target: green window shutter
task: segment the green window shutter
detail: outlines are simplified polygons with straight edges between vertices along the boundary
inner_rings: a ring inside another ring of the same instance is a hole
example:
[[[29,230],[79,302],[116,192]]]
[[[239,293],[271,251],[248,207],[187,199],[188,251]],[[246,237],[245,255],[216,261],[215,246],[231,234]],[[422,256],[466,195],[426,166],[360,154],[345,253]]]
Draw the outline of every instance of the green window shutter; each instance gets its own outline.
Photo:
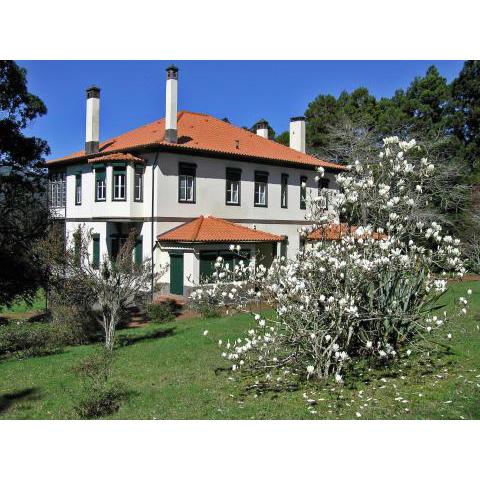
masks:
[[[143,261],[143,237],[139,236],[137,240],[135,245],[134,256],[134,260],[137,265],[141,265]]]
[[[92,235],[93,247],[93,252],[92,265],[94,268],[98,269],[100,264],[100,235],[98,234],[94,234]]]

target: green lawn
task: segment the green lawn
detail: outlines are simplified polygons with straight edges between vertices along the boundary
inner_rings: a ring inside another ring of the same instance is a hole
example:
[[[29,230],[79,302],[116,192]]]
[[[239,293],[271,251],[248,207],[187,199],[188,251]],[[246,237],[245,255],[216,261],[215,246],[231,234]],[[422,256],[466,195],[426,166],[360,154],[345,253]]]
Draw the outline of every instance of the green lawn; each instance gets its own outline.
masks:
[[[43,312],[45,308],[46,301],[44,292],[40,289],[37,293],[31,304],[28,303],[23,300],[19,300],[11,305],[10,307],[0,306],[0,316],[9,319],[17,319],[28,318],[35,314]]]
[[[435,360],[435,368],[413,362],[414,367],[408,368],[400,364],[392,370],[364,372],[343,388],[333,385],[324,385],[288,392],[270,392],[258,396],[253,392],[246,392],[240,380],[229,380],[229,372],[221,369],[227,366],[220,356],[217,339],[236,338],[253,320],[244,315],[229,318],[184,320],[161,326],[152,325],[120,332],[129,344],[119,348],[115,366],[115,377],[127,385],[130,393],[117,413],[108,418],[117,419],[297,419],[308,418],[376,419],[393,418],[422,419],[480,419],[480,334],[478,327],[480,320],[480,282],[465,282],[452,285],[450,293],[464,294],[469,287],[473,289],[471,313],[452,329],[451,353]],[[72,371],[72,367],[91,352],[94,346],[79,346],[65,349],[62,353],[36,358],[4,360],[0,362],[0,418],[31,419],[64,419],[75,418],[73,407],[79,391],[79,379]],[[309,408],[303,394],[317,402]],[[209,329],[209,336],[202,336],[205,329]]]

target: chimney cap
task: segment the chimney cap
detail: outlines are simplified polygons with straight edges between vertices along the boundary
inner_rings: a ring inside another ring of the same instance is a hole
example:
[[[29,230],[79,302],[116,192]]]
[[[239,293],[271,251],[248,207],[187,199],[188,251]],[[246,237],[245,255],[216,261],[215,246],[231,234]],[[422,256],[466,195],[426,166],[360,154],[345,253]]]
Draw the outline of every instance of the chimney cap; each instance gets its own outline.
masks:
[[[263,119],[261,119],[256,122],[256,128],[259,129],[264,129],[268,128],[269,125],[267,120]]]
[[[306,119],[306,117],[304,116],[295,116],[297,117],[292,117],[290,118],[290,122],[301,121],[305,121]]]
[[[92,85],[86,89],[87,99],[90,98],[100,98],[100,88],[94,85]]]
[[[166,68],[167,76],[167,80],[170,79],[178,79],[178,71],[179,69],[173,64]]]

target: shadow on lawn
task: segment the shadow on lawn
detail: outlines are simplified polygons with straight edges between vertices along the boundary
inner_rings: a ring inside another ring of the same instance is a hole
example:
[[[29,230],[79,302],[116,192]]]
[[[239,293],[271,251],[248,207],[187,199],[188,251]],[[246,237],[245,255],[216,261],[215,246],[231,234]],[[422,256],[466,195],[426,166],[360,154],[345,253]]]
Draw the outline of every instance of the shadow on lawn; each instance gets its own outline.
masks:
[[[12,393],[8,393],[0,395],[0,415],[6,411],[14,405],[14,404],[23,400],[34,400],[38,399],[38,388],[34,387],[26,388]]]
[[[171,327],[169,328],[163,329],[152,332],[146,333],[142,335],[136,335],[132,336],[128,335],[122,336],[118,338],[118,345],[121,347],[132,345],[142,341],[161,338],[167,337],[173,335],[175,332],[175,327]]]

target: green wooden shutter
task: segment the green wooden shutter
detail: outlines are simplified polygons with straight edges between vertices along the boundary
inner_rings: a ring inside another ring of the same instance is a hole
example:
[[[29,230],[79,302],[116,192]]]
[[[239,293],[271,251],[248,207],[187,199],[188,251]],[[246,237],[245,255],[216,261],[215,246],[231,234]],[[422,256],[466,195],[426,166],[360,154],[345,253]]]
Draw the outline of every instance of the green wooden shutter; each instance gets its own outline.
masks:
[[[183,286],[184,268],[184,258],[183,253],[170,253],[170,293],[172,294],[183,295]]]
[[[92,265],[95,269],[99,268],[100,262],[100,235],[98,234],[94,234],[92,235],[93,247],[93,252]]]
[[[136,242],[135,246],[135,250],[134,254],[135,262],[137,265],[141,265],[143,261],[143,237],[139,236]]]

